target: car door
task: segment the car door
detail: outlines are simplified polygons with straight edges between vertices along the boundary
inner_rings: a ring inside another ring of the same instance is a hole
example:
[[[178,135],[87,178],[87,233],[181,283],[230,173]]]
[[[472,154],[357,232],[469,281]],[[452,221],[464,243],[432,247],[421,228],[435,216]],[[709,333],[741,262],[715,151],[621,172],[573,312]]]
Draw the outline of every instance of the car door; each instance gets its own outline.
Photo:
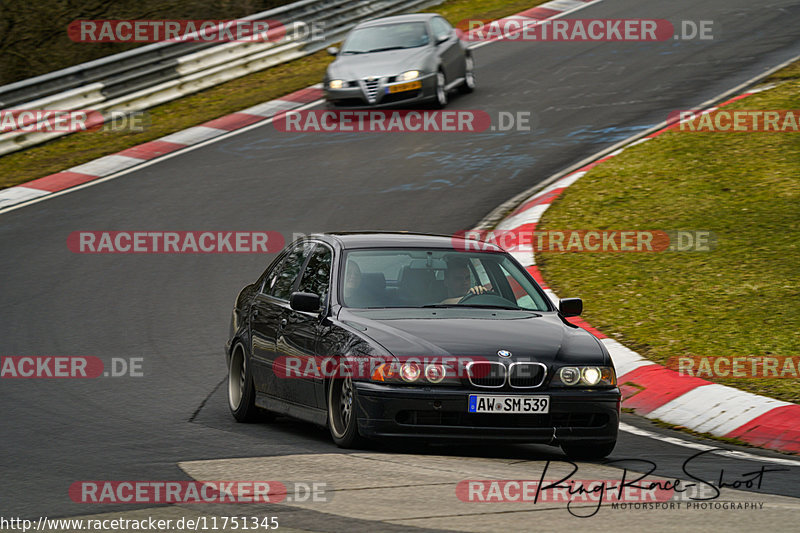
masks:
[[[274,397],[282,397],[283,380],[279,380],[273,367],[276,357],[278,357],[277,342],[285,325],[286,311],[289,307],[288,299],[298,279],[310,251],[313,247],[313,243],[305,241],[295,245],[288,251],[283,259],[267,277],[261,289],[254,299],[250,312],[251,348],[254,382],[258,391]]]
[[[447,84],[451,83],[456,79],[464,76],[465,64],[465,57],[458,37],[454,29],[446,20],[441,17],[434,17],[431,21],[431,27],[436,45],[438,55],[446,76]]]
[[[283,391],[288,400],[307,406],[323,408],[315,392],[324,385],[321,373],[305,372],[310,369],[319,369],[317,355],[328,355],[319,353],[317,349],[321,330],[323,329],[321,312],[326,308],[333,254],[332,249],[324,243],[318,243],[312,252],[305,266],[297,291],[320,295],[321,306],[317,312],[302,312],[288,308],[285,312],[286,325],[282,329],[277,341],[277,350],[281,355],[293,358],[297,368],[301,369],[301,376],[287,379]]]

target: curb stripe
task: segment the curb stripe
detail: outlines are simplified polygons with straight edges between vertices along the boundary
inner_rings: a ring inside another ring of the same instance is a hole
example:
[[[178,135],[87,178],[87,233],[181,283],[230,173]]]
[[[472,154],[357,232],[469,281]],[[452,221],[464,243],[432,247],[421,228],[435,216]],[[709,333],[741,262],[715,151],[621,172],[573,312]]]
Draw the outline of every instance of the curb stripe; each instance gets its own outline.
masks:
[[[692,428],[699,432],[709,433],[719,436],[726,435],[752,420],[778,407],[786,406],[791,404],[717,384],[710,384],[696,388],[649,413],[651,417]],[[703,410],[698,410],[696,406],[703,406]]]
[[[117,153],[117,155],[121,155],[146,160],[153,159],[160,156],[183,148],[186,145],[160,140],[156,140],[136,146]]]
[[[31,188],[50,193],[62,190],[84,183],[94,180],[98,176],[68,171],[51,175],[26,183],[26,187],[14,187],[13,189]]]
[[[296,91],[280,98],[282,100],[301,103],[310,103],[322,97],[324,93],[322,89],[318,87],[313,86]]]
[[[260,121],[264,120],[264,117],[259,115],[254,115],[241,112],[238,112],[215,119],[202,124],[203,127],[215,128],[227,131],[232,131]]]
[[[698,387],[711,383],[696,377],[685,376],[657,364],[640,367],[627,373],[619,381],[623,384],[639,389],[624,401],[623,405],[633,409],[639,414],[647,414]]]
[[[0,191],[0,209],[25,201],[27,201],[39,197],[48,195],[50,191],[46,191],[39,189],[32,188],[25,186],[16,186]]]
[[[800,454],[800,425],[798,421],[800,417],[800,406],[792,404],[776,408],[752,420],[727,434],[726,436],[742,440],[757,446]]]

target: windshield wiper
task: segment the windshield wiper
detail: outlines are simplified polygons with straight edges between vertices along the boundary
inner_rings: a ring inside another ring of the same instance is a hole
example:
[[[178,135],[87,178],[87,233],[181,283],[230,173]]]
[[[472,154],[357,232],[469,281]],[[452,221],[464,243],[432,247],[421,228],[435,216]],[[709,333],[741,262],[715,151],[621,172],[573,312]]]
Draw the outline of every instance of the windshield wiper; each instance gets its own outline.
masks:
[[[349,50],[345,50],[347,51],[342,51],[341,54],[360,54],[369,53],[369,51]]]
[[[421,308],[470,308],[493,309],[516,310],[526,310],[526,309],[519,307],[497,305],[485,304],[429,304],[427,305],[422,305]]]
[[[375,49],[369,51],[370,53],[375,52],[379,52],[395,50],[404,49],[408,48],[409,47],[397,46],[392,46],[394,47],[390,47]]]

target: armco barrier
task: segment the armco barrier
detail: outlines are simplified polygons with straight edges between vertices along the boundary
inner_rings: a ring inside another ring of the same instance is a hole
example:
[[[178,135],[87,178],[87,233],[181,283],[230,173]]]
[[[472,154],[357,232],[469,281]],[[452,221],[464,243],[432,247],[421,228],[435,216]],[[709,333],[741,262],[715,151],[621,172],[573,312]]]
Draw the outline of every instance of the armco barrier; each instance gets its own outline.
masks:
[[[444,0],[304,0],[250,16],[246,20],[279,19],[286,27],[297,21],[324,27],[324,41],[198,43],[194,42],[171,42],[155,43],[41,76],[0,87],[0,108],[5,109],[52,109],[65,110],[90,109],[101,112],[143,110],[278,64],[311,54],[339,40],[357,24],[368,19],[411,11],[438,4]],[[0,134],[0,156],[61,136],[64,132],[32,132],[10,131]]]

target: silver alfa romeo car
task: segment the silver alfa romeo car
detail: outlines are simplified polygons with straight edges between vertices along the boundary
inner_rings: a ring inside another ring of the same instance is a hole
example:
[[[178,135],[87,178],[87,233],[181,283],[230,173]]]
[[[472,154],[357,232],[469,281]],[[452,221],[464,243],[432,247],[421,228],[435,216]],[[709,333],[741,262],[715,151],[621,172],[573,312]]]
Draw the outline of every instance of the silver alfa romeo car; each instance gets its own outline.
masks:
[[[340,50],[332,46],[327,50],[337,58],[329,65],[324,82],[325,97],[330,107],[353,108],[373,108],[425,102],[431,102],[438,107],[444,107],[448,100],[448,91],[457,87],[464,92],[471,92],[475,86],[474,62],[470,51],[452,26],[438,14],[409,14],[373,20],[358,25],[348,34]]]

